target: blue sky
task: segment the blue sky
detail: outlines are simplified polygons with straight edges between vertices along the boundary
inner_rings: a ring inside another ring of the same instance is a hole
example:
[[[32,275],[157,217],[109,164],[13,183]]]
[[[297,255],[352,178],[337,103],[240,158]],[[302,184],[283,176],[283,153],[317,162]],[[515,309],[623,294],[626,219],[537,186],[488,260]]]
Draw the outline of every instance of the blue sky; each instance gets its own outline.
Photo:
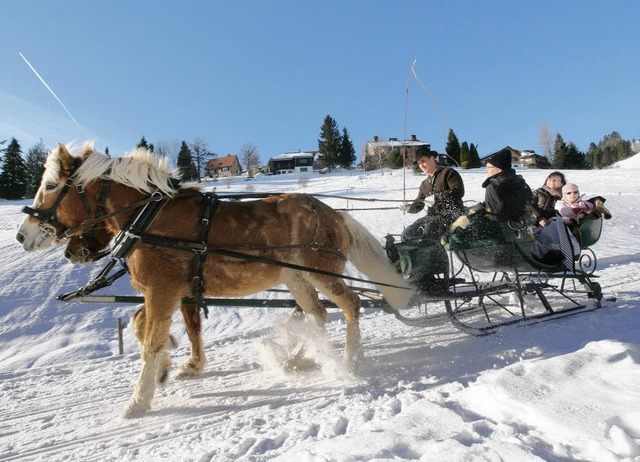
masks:
[[[324,117],[328,114],[349,131],[357,152],[372,136],[405,138],[413,134],[442,153],[449,128],[453,128],[461,142],[476,143],[481,157],[505,146],[540,151],[539,134],[543,123],[583,150],[615,129],[626,139],[639,138],[640,77],[638,56],[640,4],[637,0],[595,1],[401,1],[183,1],[43,1],[3,2],[0,28],[0,140],[15,135],[25,152],[41,137],[49,147],[58,141],[96,139],[96,146],[116,156],[132,149],[144,135],[150,143],[201,138],[219,155],[237,153],[245,143],[254,143],[264,161],[283,152],[315,149]],[[79,123],[74,121],[18,54],[22,53]],[[417,73],[439,105],[408,75],[414,59]]]

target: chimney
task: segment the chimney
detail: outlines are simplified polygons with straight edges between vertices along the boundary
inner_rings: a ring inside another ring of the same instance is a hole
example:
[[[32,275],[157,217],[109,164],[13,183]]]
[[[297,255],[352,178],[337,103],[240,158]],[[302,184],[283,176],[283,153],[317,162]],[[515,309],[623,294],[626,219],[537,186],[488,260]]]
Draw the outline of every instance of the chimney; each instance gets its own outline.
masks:
[[[415,134],[412,134],[411,137],[411,141],[417,141],[417,138]]]
[[[374,136],[373,139],[374,137],[374,142],[378,142],[379,140],[378,136]]]

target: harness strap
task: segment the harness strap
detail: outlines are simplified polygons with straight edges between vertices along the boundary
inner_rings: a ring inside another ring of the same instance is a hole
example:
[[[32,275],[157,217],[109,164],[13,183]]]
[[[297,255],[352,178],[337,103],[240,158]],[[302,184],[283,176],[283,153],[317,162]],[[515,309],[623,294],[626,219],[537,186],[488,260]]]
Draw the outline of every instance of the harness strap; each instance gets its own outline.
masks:
[[[91,281],[85,286],[75,291],[61,294],[56,298],[61,301],[69,301],[79,297],[88,295],[102,288],[110,286],[110,285],[129,271],[125,261],[120,260],[120,262],[123,267],[114,274],[110,276],[108,274],[118,261],[117,259],[112,258],[102,271]]]
[[[129,222],[118,234],[115,239],[112,254],[116,258],[124,258],[128,257],[144,233],[153,222],[161,210],[168,201],[168,199],[158,191],[152,195],[156,195],[157,199],[142,206]]]
[[[372,280],[354,277],[333,272],[268,258],[220,248],[211,248],[197,241],[181,240],[145,233],[141,239],[143,243],[150,245],[162,246],[184,251],[189,251],[197,253],[212,253],[242,260],[250,261],[302,271],[324,275],[348,280],[388,287],[411,290],[405,287]]]
[[[166,197],[161,193],[158,190],[148,197],[140,201],[109,213],[105,213],[96,218],[87,220],[80,225],[66,230],[63,237],[67,238],[72,237],[78,232],[88,229],[99,223],[103,222],[113,217],[131,210],[139,208],[150,203],[162,201]],[[24,209],[23,212],[28,213]]]
[[[208,307],[202,295],[205,290],[203,271],[204,264],[207,258],[208,242],[212,219],[218,204],[218,199],[216,195],[212,193],[204,193],[200,209],[200,220],[199,241],[202,246],[203,251],[197,251],[194,259],[193,278],[193,296],[196,306],[199,306],[203,311],[205,318],[208,318]]]

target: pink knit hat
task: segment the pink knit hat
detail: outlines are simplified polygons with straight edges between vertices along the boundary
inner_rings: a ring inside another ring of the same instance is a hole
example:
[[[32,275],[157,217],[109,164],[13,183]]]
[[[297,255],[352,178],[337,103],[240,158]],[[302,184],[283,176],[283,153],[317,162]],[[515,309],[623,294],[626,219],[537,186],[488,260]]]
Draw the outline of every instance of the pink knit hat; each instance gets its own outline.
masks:
[[[572,183],[566,183],[562,188],[562,195],[564,196],[568,190],[576,190],[579,194],[579,189],[577,185]]]

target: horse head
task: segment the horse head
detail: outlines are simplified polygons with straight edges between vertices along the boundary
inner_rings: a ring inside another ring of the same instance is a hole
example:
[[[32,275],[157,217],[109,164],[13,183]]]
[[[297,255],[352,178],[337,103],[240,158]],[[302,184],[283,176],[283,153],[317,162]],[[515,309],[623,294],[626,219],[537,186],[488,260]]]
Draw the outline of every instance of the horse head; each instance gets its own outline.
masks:
[[[90,230],[86,234],[75,235],[70,237],[65,248],[64,255],[72,264],[83,264],[96,261],[104,256],[113,236],[105,227],[100,226]]]
[[[45,165],[45,171],[31,207],[24,207],[23,211],[27,214],[17,233],[16,238],[23,246],[24,250],[31,251],[44,249],[66,237],[70,237],[66,233],[69,229],[77,227],[91,216],[92,210],[96,210],[95,192],[89,191],[100,187],[95,184],[84,184],[77,181],[77,173],[86,158],[93,153],[92,145],[86,144],[80,156],[73,156],[64,145],[58,144],[56,148],[49,152]]]

